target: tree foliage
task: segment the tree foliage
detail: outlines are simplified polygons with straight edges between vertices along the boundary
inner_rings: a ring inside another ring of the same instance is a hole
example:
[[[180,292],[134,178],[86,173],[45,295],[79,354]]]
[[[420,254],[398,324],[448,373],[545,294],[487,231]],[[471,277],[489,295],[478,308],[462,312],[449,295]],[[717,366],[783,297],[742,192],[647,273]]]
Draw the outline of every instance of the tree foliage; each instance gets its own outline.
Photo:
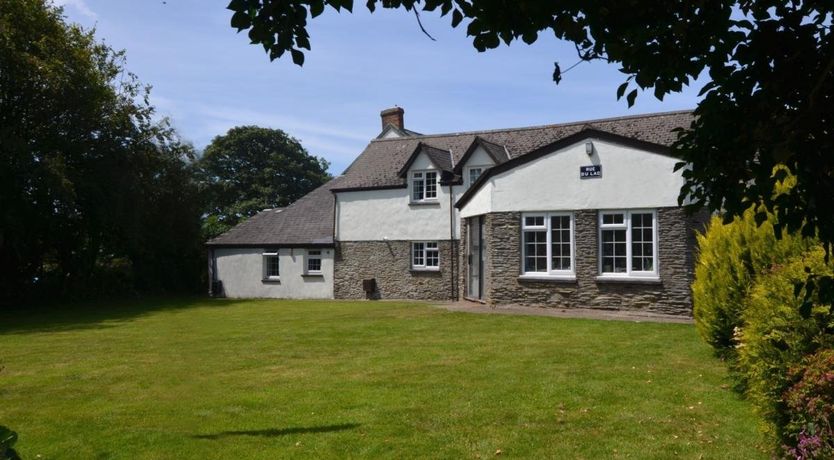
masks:
[[[0,302],[42,296],[70,296],[113,291],[194,289],[198,285],[202,264],[199,243],[200,201],[189,162],[193,155],[192,147],[181,142],[165,120],[158,122],[148,101],[148,89],[124,68],[124,55],[95,40],[94,33],[66,23],[61,10],[45,0],[0,0]]]
[[[811,294],[811,307],[806,313],[801,309],[803,299],[794,294],[795,286],[804,280],[809,269],[821,274],[834,275],[834,265],[825,262],[822,248],[818,247],[785,261],[767,274],[758,278],[749,293],[743,315],[744,326],[739,334],[738,353],[738,370],[745,379],[747,396],[767,423],[768,430],[777,445],[798,446],[802,429],[794,422],[806,416],[812,417],[816,414],[799,407],[790,408],[792,401],[788,392],[798,380],[803,369],[815,359],[814,355],[824,350],[834,350],[834,315],[829,306],[821,302],[816,292]],[[832,395],[826,395],[827,401],[818,401],[830,404]],[[830,367],[827,374],[834,380],[834,373]],[[830,458],[826,456],[809,458]]]
[[[819,238],[829,251],[834,243],[834,116],[834,45],[832,33],[832,2],[784,0],[683,2],[615,1],[590,2],[539,0],[367,0],[366,7],[373,12],[377,8],[434,11],[449,17],[453,28],[464,24],[476,50],[483,51],[519,40],[531,44],[544,34],[574,43],[580,61],[599,59],[618,64],[626,78],[617,90],[617,98],[625,96],[631,107],[640,90],[651,91],[659,99],[688,85],[703,72],[707,79],[693,125],[684,130],[672,150],[691,166],[683,170],[686,181],[680,195],[681,203],[690,198],[692,206],[724,211],[728,222],[754,204],[763,203],[784,228]],[[304,64],[304,51],[312,48],[306,21],[321,14],[325,8],[352,11],[353,0],[232,0],[227,8],[233,11],[231,26],[247,31],[252,42],[263,46],[272,60],[289,51],[295,64]],[[796,186],[786,193],[774,194],[774,189],[789,173],[797,177]],[[818,283],[828,303],[834,303],[834,282],[829,278]],[[557,83],[563,76],[558,62],[552,76]],[[767,217],[763,212],[756,217],[760,223]]]
[[[704,340],[712,346],[719,355],[733,359],[737,343],[737,332],[744,327],[743,317],[748,295],[757,278],[770,272],[773,267],[807,251],[817,241],[788,233],[778,240],[773,231],[774,219],[772,215],[759,226],[755,221],[756,209],[750,208],[743,215],[726,224],[718,217],[713,217],[704,235],[698,235],[699,251],[692,288],[693,302],[693,314],[698,331]]]
[[[329,180],[327,161],[309,154],[299,141],[280,130],[250,126],[234,127],[224,135],[215,137],[206,149],[199,163],[200,176],[206,199],[206,217],[204,223],[204,236],[209,237],[216,236],[242,220],[266,208],[285,207]]]

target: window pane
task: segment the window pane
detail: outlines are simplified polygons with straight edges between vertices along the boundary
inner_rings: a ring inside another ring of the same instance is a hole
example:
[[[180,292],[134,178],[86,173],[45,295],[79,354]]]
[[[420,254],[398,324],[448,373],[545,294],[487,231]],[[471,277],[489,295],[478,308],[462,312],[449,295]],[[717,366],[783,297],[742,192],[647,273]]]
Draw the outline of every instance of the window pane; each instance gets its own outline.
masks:
[[[480,176],[482,172],[482,168],[473,168],[469,170],[469,185],[473,184]]]
[[[279,269],[279,257],[276,255],[270,255],[268,256],[264,256],[266,260],[265,259],[266,267],[266,278],[274,277],[278,277],[280,272]]]
[[[544,216],[528,216],[526,217],[525,218],[525,226],[530,227],[539,227],[544,226]]]
[[[425,198],[428,199],[437,197],[437,172],[425,172]]]
[[[603,224],[624,224],[624,214],[620,213],[608,213],[603,215]]]
[[[439,252],[437,242],[433,243],[426,243],[425,247],[426,267],[439,267]]]
[[[425,262],[424,261],[424,243],[413,243],[413,266],[424,266]]]
[[[525,272],[547,272],[547,244],[545,231],[524,231],[525,265]]]
[[[308,271],[311,272],[320,272],[321,270],[321,259],[319,258],[312,258],[308,259]]]
[[[627,270],[627,262],[626,229],[602,229],[602,273],[625,273]]]
[[[551,219],[551,270],[570,270],[571,266],[570,259],[571,255],[570,226],[570,216],[553,216]]]
[[[632,271],[654,271],[653,254],[654,243],[653,239],[654,235],[653,228],[653,214],[649,213],[634,213],[631,218],[632,240]]]
[[[418,201],[424,199],[424,181],[421,179],[414,179],[412,184],[413,194],[413,199]]]

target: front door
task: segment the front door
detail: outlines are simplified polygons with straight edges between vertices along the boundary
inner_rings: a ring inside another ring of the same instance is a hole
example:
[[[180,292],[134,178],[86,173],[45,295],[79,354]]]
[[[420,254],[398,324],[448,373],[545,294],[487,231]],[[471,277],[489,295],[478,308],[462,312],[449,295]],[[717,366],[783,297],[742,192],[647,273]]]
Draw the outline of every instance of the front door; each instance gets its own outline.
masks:
[[[468,297],[475,299],[482,299],[483,283],[484,252],[483,247],[483,218],[480,216],[469,219],[469,230],[468,279]]]

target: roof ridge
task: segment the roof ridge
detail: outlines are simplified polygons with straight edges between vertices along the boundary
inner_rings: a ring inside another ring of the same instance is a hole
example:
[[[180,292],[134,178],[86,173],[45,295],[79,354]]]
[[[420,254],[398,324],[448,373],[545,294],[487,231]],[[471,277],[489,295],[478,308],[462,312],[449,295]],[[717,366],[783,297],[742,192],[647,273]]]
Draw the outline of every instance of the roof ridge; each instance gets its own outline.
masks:
[[[371,143],[390,141],[399,141],[413,139],[420,139],[469,135],[490,134],[552,128],[573,126],[587,124],[635,119],[650,118],[678,114],[692,113],[694,109],[679,110],[660,112],[654,112],[613,117],[592,119],[561,123],[539,125],[513,128],[503,128],[484,130],[467,131],[431,134],[425,134],[417,136],[408,136],[396,138],[372,139]]]

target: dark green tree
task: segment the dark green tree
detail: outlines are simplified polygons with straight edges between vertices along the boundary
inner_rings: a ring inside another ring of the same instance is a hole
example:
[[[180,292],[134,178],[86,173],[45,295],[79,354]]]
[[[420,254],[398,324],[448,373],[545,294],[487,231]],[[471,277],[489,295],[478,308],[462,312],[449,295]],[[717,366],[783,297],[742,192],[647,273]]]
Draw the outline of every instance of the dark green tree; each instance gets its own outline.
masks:
[[[149,289],[195,289],[203,266],[199,244],[200,200],[189,162],[194,153],[190,146],[181,142],[165,120],[158,121],[148,101],[148,89],[124,68],[124,54],[96,41],[93,32],[65,22],[61,9],[44,0],[0,0],[0,302],[54,296],[79,296]]]
[[[450,17],[452,28],[464,24],[476,50],[483,51],[519,40],[530,45],[543,34],[574,43],[579,61],[602,60],[619,65],[625,77],[616,94],[632,105],[640,90],[651,91],[657,99],[683,88],[704,72],[706,81],[693,125],[684,130],[672,150],[692,166],[683,172],[686,180],[680,199],[690,198],[695,206],[724,211],[728,221],[760,202],[776,216],[781,228],[818,236],[829,252],[834,242],[834,46],[832,31],[832,2],[795,0],[658,2],[636,0],[616,1],[492,0],[367,0],[366,7],[373,12],[377,7],[433,12]],[[352,11],[353,0],[232,0],[227,8],[234,12],[230,24],[239,30],[247,30],[252,43],[262,45],[272,60],[289,51],[295,64],[304,64],[304,51],[311,48],[306,21],[321,14],[326,7]],[[787,174],[797,177],[797,183],[787,191],[774,193]],[[827,298],[834,303],[834,284],[830,278],[812,280],[830,292]],[[557,83],[562,79],[561,66],[556,62],[553,78]],[[763,210],[756,218],[760,223],[767,217]]]
[[[205,150],[199,162],[200,175],[206,200],[204,236],[210,238],[219,234],[243,220],[266,208],[285,207],[326,182],[330,177],[327,171],[329,164],[326,160],[310,155],[297,139],[291,137],[281,130],[249,126],[231,128],[225,135],[215,137]]]

